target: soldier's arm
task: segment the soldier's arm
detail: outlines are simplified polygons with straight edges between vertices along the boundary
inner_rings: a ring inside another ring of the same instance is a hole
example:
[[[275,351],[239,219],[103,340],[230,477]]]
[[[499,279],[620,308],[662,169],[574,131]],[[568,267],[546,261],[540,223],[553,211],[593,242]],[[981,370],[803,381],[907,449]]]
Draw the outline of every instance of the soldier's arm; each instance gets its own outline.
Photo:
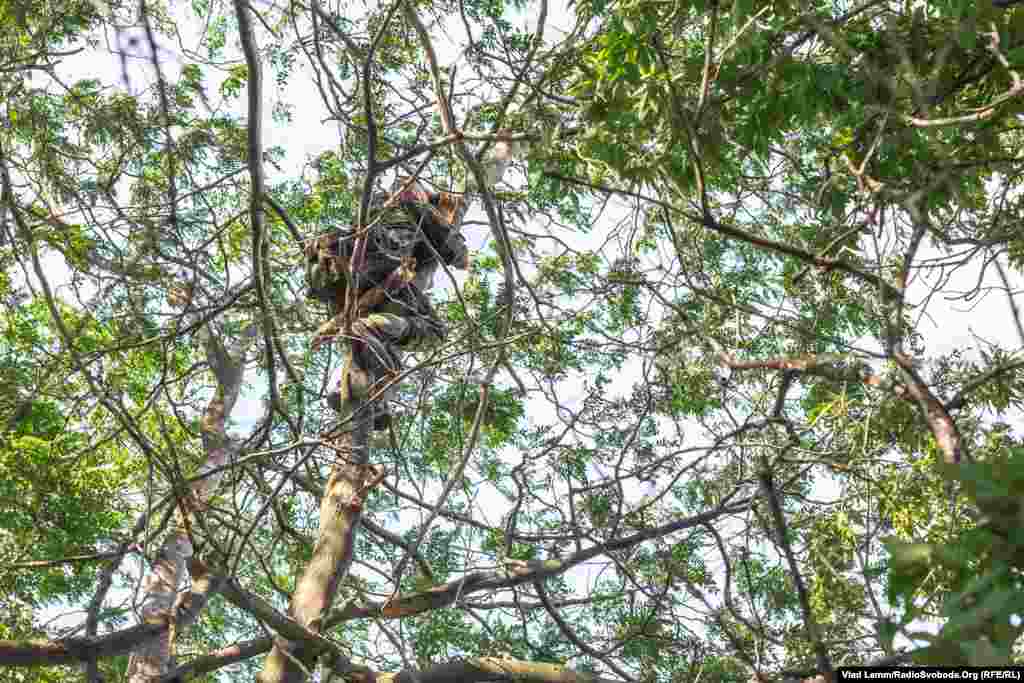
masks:
[[[465,240],[459,230],[461,222],[462,204],[463,200],[461,196],[448,193],[440,193],[431,197],[431,203],[435,208],[435,214],[422,214],[423,218],[420,222],[420,227],[433,248],[444,262],[453,267],[463,269],[468,268],[468,251]],[[437,220],[437,214],[444,216],[445,220]]]
[[[465,239],[458,229],[451,229],[443,246],[443,250],[438,248],[438,253],[442,256],[447,264],[458,269],[468,269],[470,260],[469,250],[466,243]]]
[[[459,269],[468,269],[470,261],[470,254],[464,238],[459,231],[461,221],[473,194],[478,192],[471,176],[463,193],[443,194],[432,196],[432,201],[442,213],[448,213],[450,217],[450,225],[435,224],[425,229],[428,238],[438,253],[447,264]],[[514,159],[519,158],[525,153],[525,143],[498,141],[488,156],[482,163],[486,181],[489,187],[493,187],[500,180]],[[450,206],[444,206],[446,199]]]

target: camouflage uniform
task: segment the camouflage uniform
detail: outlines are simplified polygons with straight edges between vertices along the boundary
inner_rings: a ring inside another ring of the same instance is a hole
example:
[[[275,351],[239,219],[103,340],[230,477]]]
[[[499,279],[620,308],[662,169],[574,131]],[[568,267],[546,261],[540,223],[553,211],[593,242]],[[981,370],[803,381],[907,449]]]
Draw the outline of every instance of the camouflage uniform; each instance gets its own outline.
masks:
[[[363,237],[347,229],[310,240],[306,247],[308,296],[331,303],[335,316],[319,327],[313,341],[314,348],[331,339],[342,337],[352,261],[356,261],[356,299],[351,330],[353,339],[337,381],[328,396],[328,404],[347,418],[350,395],[373,397],[392,378],[402,371],[398,348],[408,351],[422,350],[443,341],[447,332],[424,293],[430,286],[438,265],[438,256],[452,267],[465,268],[469,259],[466,244],[458,230],[465,206],[462,196],[448,193],[430,194],[417,189],[394,195],[380,192],[371,201],[369,228]],[[385,429],[391,418],[386,406],[394,391],[388,388],[375,404],[374,429]]]

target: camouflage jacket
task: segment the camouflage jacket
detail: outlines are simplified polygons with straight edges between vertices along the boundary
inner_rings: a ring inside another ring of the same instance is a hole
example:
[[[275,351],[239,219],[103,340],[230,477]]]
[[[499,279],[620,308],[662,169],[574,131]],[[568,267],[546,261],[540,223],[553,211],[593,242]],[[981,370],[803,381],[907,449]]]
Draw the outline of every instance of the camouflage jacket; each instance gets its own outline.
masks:
[[[438,266],[438,258],[455,267],[464,267],[468,253],[464,239],[458,230],[465,205],[462,195],[446,193],[430,194],[419,191],[407,191],[398,195],[379,193],[371,200],[369,228],[362,237],[349,227],[307,240],[305,248],[308,297],[329,302],[345,301],[352,258],[363,261],[356,273],[358,298],[367,304],[361,308],[373,309],[373,301],[409,299],[405,304],[413,304],[430,285]]]

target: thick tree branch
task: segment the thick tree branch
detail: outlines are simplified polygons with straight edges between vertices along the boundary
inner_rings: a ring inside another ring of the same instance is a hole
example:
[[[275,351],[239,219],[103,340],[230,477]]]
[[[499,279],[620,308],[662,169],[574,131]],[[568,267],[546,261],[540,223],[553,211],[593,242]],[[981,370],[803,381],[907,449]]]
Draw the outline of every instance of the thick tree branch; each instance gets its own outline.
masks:
[[[193,560],[192,573],[192,590],[182,595],[176,602],[173,614],[168,619],[158,619],[100,637],[73,638],[53,641],[28,640],[10,641],[0,641],[0,666],[21,667],[52,666],[82,662],[129,653],[150,642],[165,637],[173,623],[180,629],[191,625],[199,615],[210,598],[221,590],[222,584],[220,579],[211,575],[197,562]]]
[[[896,353],[894,357],[903,376],[905,385],[910,396],[917,401],[926,422],[947,464],[958,464],[967,451],[955,421],[949,412],[930,390],[915,368],[912,360],[903,353]]]
[[[341,671],[354,683],[451,683],[455,681],[462,683],[482,683],[486,681],[498,681],[526,683],[621,683],[616,679],[603,678],[555,664],[486,657],[451,661],[422,670],[408,669],[395,673],[381,673],[369,671]]]
[[[228,580],[223,584],[222,592],[225,598],[234,605],[250,614],[271,628],[283,639],[281,643],[287,643],[289,639],[293,644],[301,643],[304,650],[312,656],[327,651],[342,655],[336,644],[320,635],[317,631],[307,628],[279,612],[261,597],[243,589],[233,580]]]
[[[332,471],[321,504],[318,536],[312,557],[298,580],[290,608],[291,617],[305,629],[319,634],[338,588],[350,570],[354,545],[362,510],[361,496],[367,471],[368,450],[367,443],[372,415],[358,399],[353,407],[357,418],[353,430],[345,433],[339,440],[339,454]],[[303,683],[306,670],[310,670],[321,650],[309,646],[308,641],[289,641],[279,640],[267,658],[259,678],[262,683]]]
[[[273,640],[267,637],[233,644],[194,658],[160,678],[158,683],[180,683],[226,666],[253,658],[270,650]]]
[[[237,400],[242,384],[246,348],[256,329],[251,327],[241,334],[232,353],[227,350],[222,340],[210,324],[204,336],[208,362],[217,380],[217,386],[200,424],[206,458],[198,473],[200,477],[189,486],[179,502],[177,525],[166,537],[149,575],[144,582],[145,592],[142,614],[144,622],[167,621],[172,627],[159,636],[140,645],[129,662],[128,679],[132,682],[144,683],[158,679],[171,669],[173,645],[177,630],[180,626],[174,616],[179,587],[186,566],[193,553],[191,538],[191,517],[203,509],[220,482],[231,454],[225,427],[228,418]],[[200,563],[192,561],[192,565],[205,570]]]
[[[423,592],[390,598],[387,602],[358,607],[350,605],[341,610],[333,612],[327,622],[331,624],[350,619],[369,617],[399,618],[445,607],[472,593],[497,591],[544,580],[562,574],[572,568],[606,554],[631,548],[642,542],[705,524],[727,514],[741,512],[749,507],[752,499],[744,499],[729,503],[728,495],[722,504],[703,513],[647,529],[582,550],[564,559],[554,558],[543,560],[506,560],[504,570],[472,572],[461,578]]]
[[[833,680],[834,672],[827,650],[822,639],[820,629],[811,607],[808,593],[788,536],[787,528],[780,501],[767,463],[759,474],[761,490],[769,509],[776,538],[776,542],[783,553],[796,589],[808,638],[814,650],[818,669],[826,678],[826,683]]]

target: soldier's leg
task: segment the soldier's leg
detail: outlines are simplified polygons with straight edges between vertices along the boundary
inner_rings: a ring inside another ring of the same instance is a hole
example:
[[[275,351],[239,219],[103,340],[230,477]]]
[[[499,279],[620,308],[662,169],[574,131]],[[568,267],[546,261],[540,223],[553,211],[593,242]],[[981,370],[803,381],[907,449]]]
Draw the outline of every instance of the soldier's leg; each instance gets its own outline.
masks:
[[[350,418],[352,412],[351,401],[353,397],[368,398],[375,393],[376,378],[372,377],[369,372],[360,365],[354,363],[354,355],[350,345],[342,366],[336,374],[331,384],[331,389],[327,396],[328,407],[341,414],[342,419]],[[387,404],[394,390],[390,388],[378,397],[372,409],[374,413],[373,430],[385,430],[390,422],[390,414],[387,410]]]
[[[401,371],[401,362],[397,348],[408,335],[409,325],[401,316],[385,313],[373,313],[353,323],[352,332],[355,339],[346,341],[348,348],[343,366],[327,399],[330,406],[347,418],[351,413],[349,405],[351,398],[367,399],[378,393],[393,376]],[[374,430],[386,429],[391,420],[388,405],[394,393],[394,388],[390,387],[377,397],[374,407]]]
[[[348,352],[343,370],[340,374],[335,390],[328,397],[329,404],[338,405],[336,409],[345,414],[350,392],[364,398],[372,395],[382,388],[382,382],[389,382],[401,369],[401,361],[398,349],[410,351],[422,350],[442,341],[447,334],[443,323],[432,317],[419,316],[405,317],[390,313],[373,313],[353,323],[352,332],[357,338],[352,344],[356,350]],[[375,413],[375,429],[385,429],[390,421],[388,404],[394,393],[394,387],[390,387],[377,399]]]
[[[398,348],[407,334],[408,323],[400,316],[388,313],[372,313],[355,322],[351,331],[360,339],[356,344],[359,363],[367,369],[371,393],[377,392],[402,371],[401,358]],[[375,404],[375,429],[386,429],[391,422],[390,403],[396,391],[395,386],[390,386]]]
[[[405,351],[419,351],[427,349],[443,341],[447,333],[445,325],[434,316],[413,315],[402,316],[391,313],[373,313],[357,321],[353,326],[353,332],[358,335],[369,333],[367,337],[374,337],[392,349],[399,348]]]
[[[400,343],[401,348],[413,352],[426,350],[443,342],[447,336],[447,329],[444,323],[434,316],[415,315],[407,319],[409,326],[406,332],[406,336]]]

